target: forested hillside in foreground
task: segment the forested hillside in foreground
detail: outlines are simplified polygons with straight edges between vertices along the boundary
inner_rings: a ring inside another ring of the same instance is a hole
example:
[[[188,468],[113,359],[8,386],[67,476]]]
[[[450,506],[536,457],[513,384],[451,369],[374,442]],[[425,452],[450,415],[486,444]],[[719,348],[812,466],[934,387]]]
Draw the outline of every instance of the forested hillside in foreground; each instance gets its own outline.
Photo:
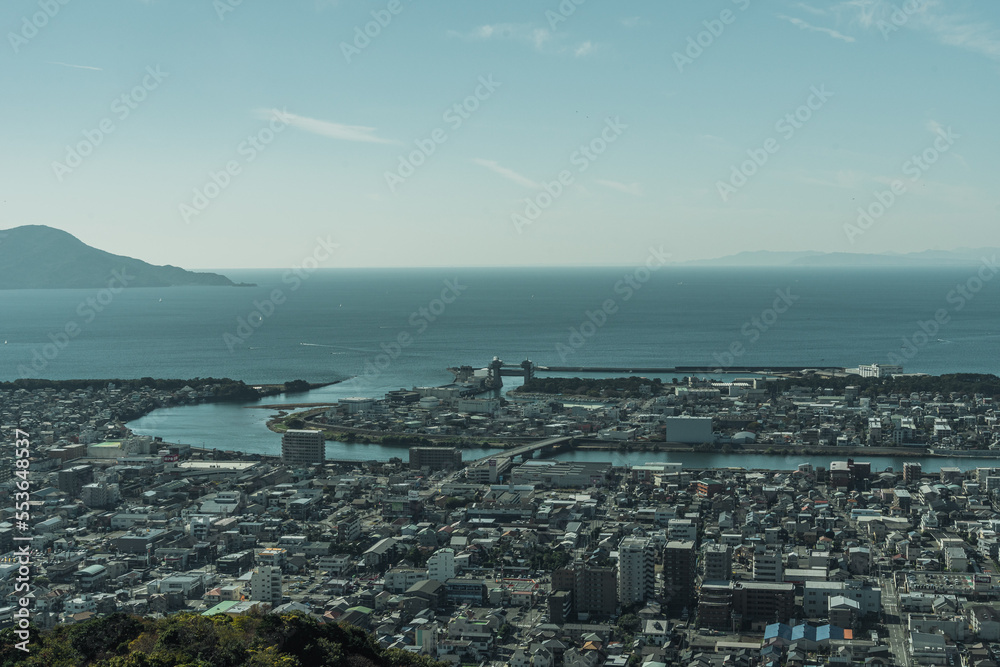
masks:
[[[16,647],[21,640],[12,627],[0,631],[0,666],[81,667],[239,667],[437,667],[443,664],[396,649],[383,650],[371,635],[355,627],[332,623],[322,624],[303,614],[231,616],[220,614],[209,617],[192,614],[180,614],[156,620],[119,613],[76,624],[60,626],[48,631],[31,630],[27,653]]]

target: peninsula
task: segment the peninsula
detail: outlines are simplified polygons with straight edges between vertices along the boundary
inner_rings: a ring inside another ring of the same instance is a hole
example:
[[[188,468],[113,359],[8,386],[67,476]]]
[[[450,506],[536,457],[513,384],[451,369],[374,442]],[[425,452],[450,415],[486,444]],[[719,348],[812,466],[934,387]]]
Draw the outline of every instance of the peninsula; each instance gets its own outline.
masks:
[[[221,274],[194,272],[168,265],[163,266],[153,265],[141,260],[106,252],[88,245],[65,231],[42,225],[27,225],[0,231],[0,289],[92,289],[106,287],[113,281],[117,287],[250,286],[236,283]]]

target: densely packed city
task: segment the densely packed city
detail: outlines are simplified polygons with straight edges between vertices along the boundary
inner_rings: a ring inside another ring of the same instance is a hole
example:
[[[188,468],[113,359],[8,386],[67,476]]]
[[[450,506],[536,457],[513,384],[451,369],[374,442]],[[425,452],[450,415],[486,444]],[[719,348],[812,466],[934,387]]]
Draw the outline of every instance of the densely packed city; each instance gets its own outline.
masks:
[[[928,466],[914,460],[898,470],[876,470],[859,455],[784,471],[743,469],[736,449],[728,469],[692,469],[649,450],[646,463],[616,458],[615,449],[631,442],[727,446],[753,443],[843,445],[967,444],[989,452],[997,437],[996,417],[989,397],[940,392],[859,396],[857,392],[796,384],[777,394],[759,384],[694,382],[639,390],[646,398],[624,397],[588,405],[533,394],[520,400],[467,398],[440,387],[393,392],[383,400],[345,398],[273,436],[281,456],[242,456],[131,433],[122,419],[160,405],[210,400],[213,391],[195,384],[174,389],[99,387],[16,389],[0,391],[0,419],[4,441],[0,494],[7,500],[0,526],[0,584],[4,593],[0,624],[13,626],[24,591],[18,580],[24,546],[31,551],[30,623],[45,629],[121,612],[156,618],[186,612],[209,617],[296,613],[369,631],[379,644],[455,665],[558,667],[821,665],[993,665],[1000,654],[999,467]],[[490,455],[443,443],[400,448],[400,456],[386,462],[327,461],[324,427],[316,421],[373,433],[395,429],[416,437],[509,434],[530,438],[612,440],[605,462]],[[30,497],[19,503],[14,443],[17,430],[30,436]]]

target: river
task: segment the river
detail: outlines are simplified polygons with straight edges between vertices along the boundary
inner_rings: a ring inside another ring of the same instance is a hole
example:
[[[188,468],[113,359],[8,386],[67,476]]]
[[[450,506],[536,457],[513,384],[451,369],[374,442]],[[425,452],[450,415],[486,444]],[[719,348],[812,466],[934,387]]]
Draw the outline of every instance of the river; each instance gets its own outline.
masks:
[[[356,390],[349,382],[321,388],[304,394],[272,396],[251,404],[217,403],[189,405],[159,409],[127,425],[136,433],[163,437],[164,441],[214,449],[229,450],[280,456],[281,436],[267,429],[266,422],[276,411],[252,407],[267,404],[282,404],[335,402],[341,398],[354,395]],[[616,465],[633,465],[656,461],[682,462],[686,468],[695,469],[734,467],[779,470],[794,470],[801,462],[829,468],[830,461],[843,460],[848,456],[822,455],[800,455],[734,454],[691,452],[634,452],[576,450],[558,454],[555,459],[570,461],[609,461]],[[965,470],[981,467],[1000,467],[1000,459],[992,458],[896,457],[883,456],[854,456],[855,460],[872,462],[872,470],[881,471],[890,468],[899,472],[905,460],[921,463],[924,471],[936,472],[942,467],[956,467]],[[407,447],[327,441],[326,451],[328,460],[362,461],[367,460],[385,461],[394,457],[407,458]],[[503,452],[499,448],[472,448],[463,453],[466,460]],[[520,378],[508,378],[519,383]]]

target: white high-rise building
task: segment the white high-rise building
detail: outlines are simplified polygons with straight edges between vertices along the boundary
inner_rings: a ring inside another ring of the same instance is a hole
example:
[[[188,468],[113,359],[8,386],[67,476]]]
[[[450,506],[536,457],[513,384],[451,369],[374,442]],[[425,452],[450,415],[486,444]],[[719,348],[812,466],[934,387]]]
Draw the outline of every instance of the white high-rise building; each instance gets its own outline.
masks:
[[[272,607],[280,605],[283,596],[282,585],[282,577],[280,568],[271,566],[263,566],[254,569],[251,574],[249,599],[253,601],[259,601],[271,603]]]
[[[618,568],[618,590],[619,604],[623,607],[655,598],[655,572],[656,550],[649,538],[625,537],[619,545]]]
[[[449,579],[455,578],[455,558],[454,551],[448,547],[434,552],[427,561],[428,574],[428,578],[445,584]]]
[[[755,553],[753,559],[753,579],[756,581],[779,582],[783,582],[783,567],[782,554],[775,552],[767,552],[763,553]]]

